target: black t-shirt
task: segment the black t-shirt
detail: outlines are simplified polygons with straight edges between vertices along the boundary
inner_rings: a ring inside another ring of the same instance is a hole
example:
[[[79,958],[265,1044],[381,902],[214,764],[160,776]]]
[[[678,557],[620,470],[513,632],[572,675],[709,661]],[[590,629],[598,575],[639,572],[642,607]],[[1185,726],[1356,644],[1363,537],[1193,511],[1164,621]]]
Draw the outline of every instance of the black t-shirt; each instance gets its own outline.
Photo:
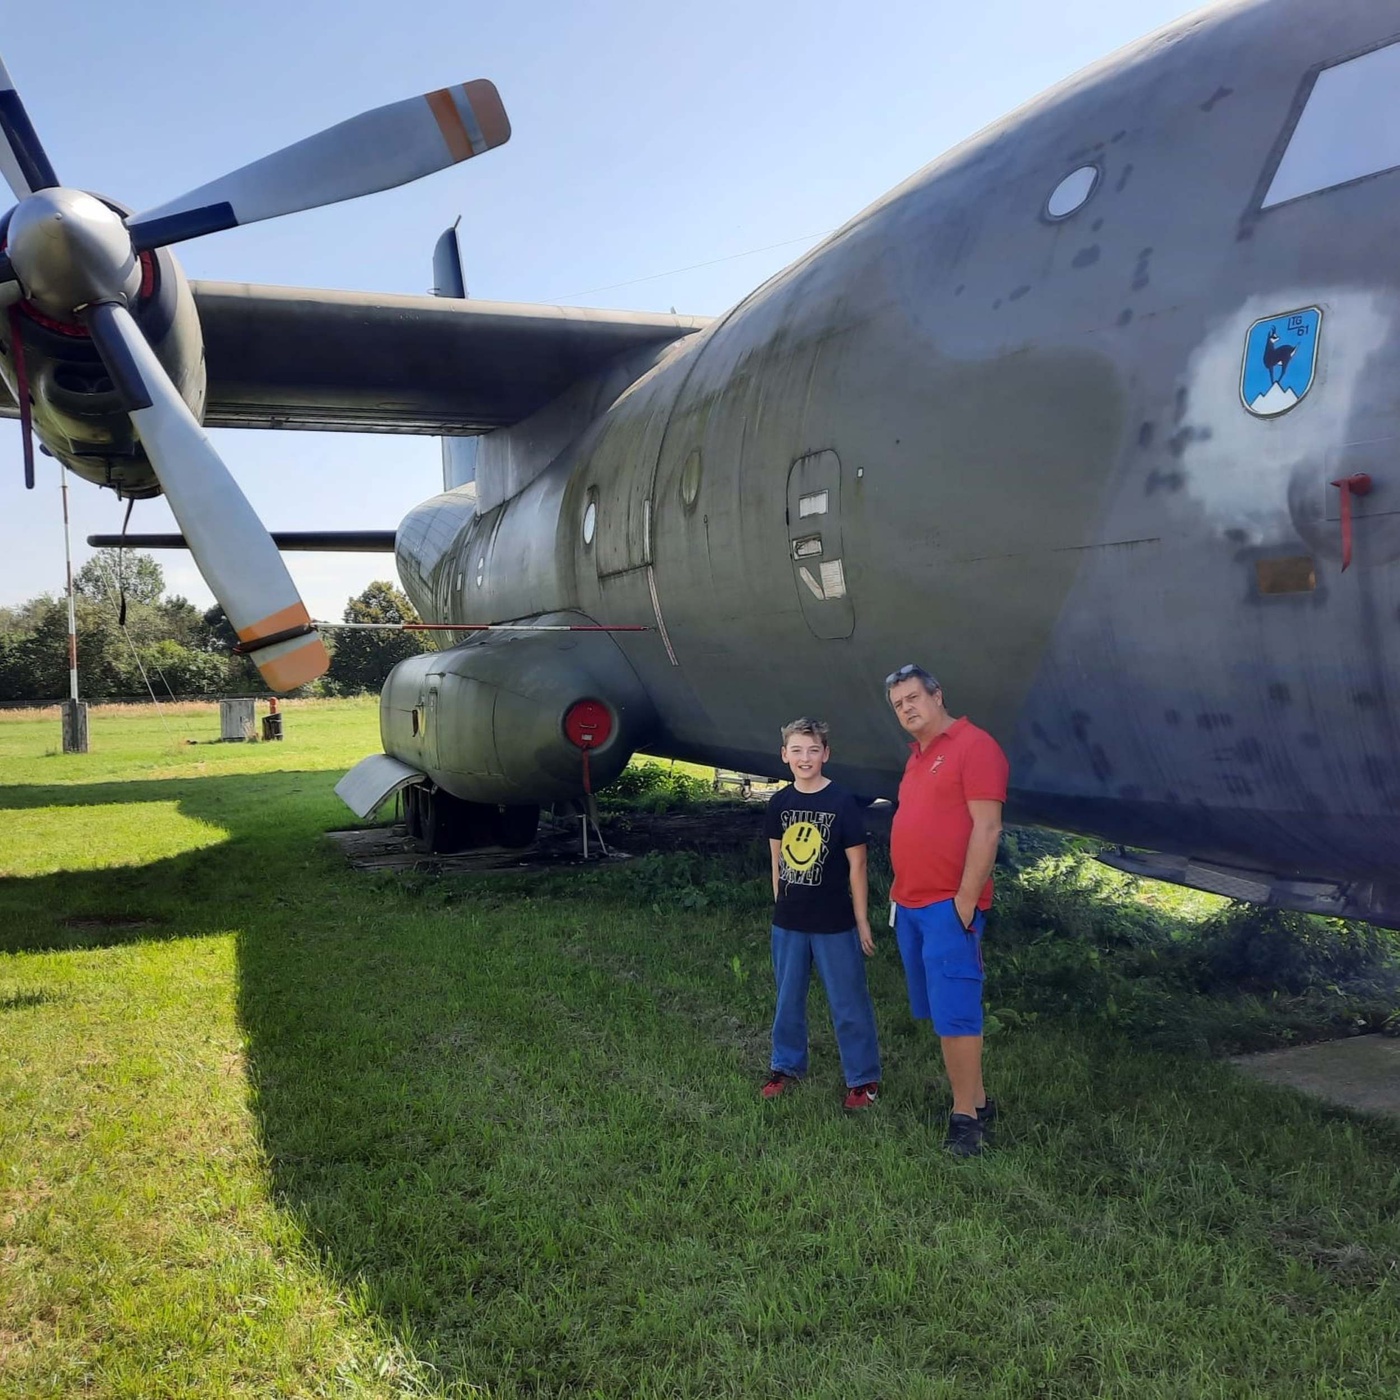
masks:
[[[772,922],[779,927],[806,933],[835,933],[855,928],[855,917],[850,893],[847,849],[866,844],[867,837],[863,815],[851,792],[833,781],[817,793],[801,793],[791,784],[769,799],[764,830],[769,839],[779,841],[779,893]]]

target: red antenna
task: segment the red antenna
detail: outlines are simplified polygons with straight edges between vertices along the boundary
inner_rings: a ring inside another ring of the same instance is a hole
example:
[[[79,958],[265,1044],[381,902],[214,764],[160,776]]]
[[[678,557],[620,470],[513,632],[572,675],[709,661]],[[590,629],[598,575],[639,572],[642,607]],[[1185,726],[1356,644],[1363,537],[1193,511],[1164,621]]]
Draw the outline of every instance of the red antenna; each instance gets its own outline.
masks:
[[[1341,491],[1340,506],[1340,517],[1342,552],[1342,572],[1346,571],[1350,564],[1352,556],[1352,496],[1362,497],[1369,494],[1373,485],[1371,475],[1364,473],[1358,473],[1330,482]]]

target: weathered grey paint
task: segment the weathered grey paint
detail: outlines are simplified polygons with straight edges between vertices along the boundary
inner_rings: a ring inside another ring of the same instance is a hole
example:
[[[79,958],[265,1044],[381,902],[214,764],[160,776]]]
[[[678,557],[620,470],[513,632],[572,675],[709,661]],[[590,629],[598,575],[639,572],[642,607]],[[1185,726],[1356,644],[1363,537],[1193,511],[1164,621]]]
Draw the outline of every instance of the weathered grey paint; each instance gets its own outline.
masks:
[[[821,712],[833,722],[834,772],[872,796],[895,791],[904,747],[885,707],[881,676],[909,659],[937,670],[951,707],[993,730],[1013,759],[1012,815],[1262,871],[1344,881],[1375,918],[1400,919],[1400,889],[1385,884],[1400,852],[1400,571],[1399,261],[1394,254],[1400,175],[1395,170],[1259,212],[1261,196],[1317,69],[1400,36],[1400,3],[1372,0],[1321,8],[1295,0],[1249,0],[1195,15],[1070,81],[937,161],[698,335],[670,347],[624,391],[588,389],[601,414],[577,413],[537,451],[485,438],[478,486],[493,508],[464,525],[429,580],[415,581],[414,545],[401,535],[400,560],[417,604],[437,617],[495,621],[566,609],[597,620],[659,629],[616,637],[657,713],[651,751],[777,773],[778,725],[798,712]],[[1314,387],[1295,410],[1257,419],[1239,401],[1240,357],[1252,322],[1310,305],[1325,313]],[[817,624],[792,557],[789,474],[816,453],[834,474],[825,528],[839,538],[844,621]],[[1358,508],[1355,564],[1342,575],[1334,478],[1360,469],[1378,484]],[[1263,593],[1255,564],[1296,555],[1313,559],[1318,586],[1303,593]],[[1099,171],[1090,198],[1061,220],[1044,212],[1057,183],[1086,164]],[[586,545],[581,524],[591,501],[598,529]]]
[[[602,786],[616,778],[634,751],[655,733],[655,715],[648,696],[609,635],[601,632],[482,633],[449,650],[413,657],[396,667],[381,695],[381,729],[386,749],[415,768],[430,773],[437,785],[466,800],[496,804],[518,802],[526,790],[537,803],[567,798],[584,791],[582,755],[566,738],[560,721],[575,703],[597,699],[610,711],[611,733],[589,756],[590,785]],[[585,621],[576,614],[548,614],[540,623],[558,625]]]

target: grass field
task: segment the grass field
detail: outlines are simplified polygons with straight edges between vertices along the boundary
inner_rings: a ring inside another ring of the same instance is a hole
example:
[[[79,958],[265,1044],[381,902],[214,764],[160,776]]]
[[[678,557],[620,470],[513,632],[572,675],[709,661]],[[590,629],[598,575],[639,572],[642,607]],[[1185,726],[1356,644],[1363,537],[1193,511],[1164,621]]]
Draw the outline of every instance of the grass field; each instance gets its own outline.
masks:
[[[0,718],[0,1396],[308,1396],[1387,1397],[1400,1393],[1400,1130],[1246,1082],[1225,1065],[1146,1052],[1059,1026],[1008,1027],[989,1043],[989,1075],[1006,1113],[998,1152],[958,1164],[936,1151],[945,1106],[932,1042],[910,1022],[888,939],[871,967],[888,1089],[878,1109],[850,1121],[839,1110],[839,1066],[817,993],[812,1079],[790,1099],[759,1101],[771,1004],[761,884],[735,876],[732,899],[692,899],[672,868],[639,863],[587,876],[456,878],[352,874],[321,833],[347,821],[331,787],[348,764],[378,746],[374,703],[288,705],[284,744],[215,745],[216,712],[93,714],[91,755],[60,756],[56,716]]]

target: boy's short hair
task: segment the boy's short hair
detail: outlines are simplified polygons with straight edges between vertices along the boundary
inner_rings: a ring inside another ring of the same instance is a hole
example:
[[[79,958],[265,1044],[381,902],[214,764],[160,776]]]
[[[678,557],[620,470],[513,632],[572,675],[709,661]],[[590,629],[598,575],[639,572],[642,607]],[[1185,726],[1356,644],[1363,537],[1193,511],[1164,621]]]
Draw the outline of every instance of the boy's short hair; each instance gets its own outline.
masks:
[[[781,732],[783,747],[786,747],[791,737],[797,734],[803,734],[819,740],[825,749],[829,747],[829,727],[826,722],[813,718],[803,716],[782,726]]]

